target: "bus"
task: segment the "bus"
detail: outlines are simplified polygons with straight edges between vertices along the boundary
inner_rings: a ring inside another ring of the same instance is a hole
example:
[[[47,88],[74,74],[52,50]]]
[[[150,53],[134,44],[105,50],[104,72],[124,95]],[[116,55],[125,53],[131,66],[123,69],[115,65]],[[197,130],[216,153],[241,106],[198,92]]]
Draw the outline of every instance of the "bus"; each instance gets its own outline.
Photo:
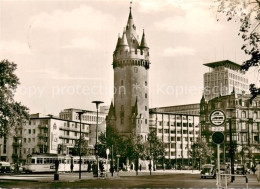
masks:
[[[61,155],[49,154],[33,154],[32,156],[28,158],[24,167],[24,171],[28,173],[45,172],[55,172],[55,161],[58,160],[59,162],[59,167],[58,171],[61,172],[70,172],[71,170],[71,164],[73,164],[73,171],[79,171],[79,167],[80,157],[78,156]],[[86,172],[89,168],[96,160],[95,156],[82,156],[81,159],[82,159],[81,170]]]

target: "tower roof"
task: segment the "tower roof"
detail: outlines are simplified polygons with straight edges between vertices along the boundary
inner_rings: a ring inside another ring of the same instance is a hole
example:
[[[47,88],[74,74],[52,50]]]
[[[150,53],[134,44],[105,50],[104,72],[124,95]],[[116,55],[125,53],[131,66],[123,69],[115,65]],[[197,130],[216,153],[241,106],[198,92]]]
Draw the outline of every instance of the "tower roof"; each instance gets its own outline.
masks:
[[[132,15],[131,10],[132,7],[130,5],[130,10],[128,19],[133,19]]]
[[[242,66],[238,64],[229,60],[225,60],[221,61],[213,62],[204,64],[202,64],[211,68],[219,67],[220,66],[224,66],[226,67],[231,66],[236,69],[240,69],[241,67]]]
[[[144,48],[148,48],[148,47],[145,36],[144,30],[143,29],[143,33],[141,41],[140,47]]]
[[[119,35],[118,38],[116,46],[116,50],[120,45],[121,39]]]
[[[120,40],[120,46],[128,46],[126,35],[125,31],[124,33],[123,31],[123,35],[121,39]]]

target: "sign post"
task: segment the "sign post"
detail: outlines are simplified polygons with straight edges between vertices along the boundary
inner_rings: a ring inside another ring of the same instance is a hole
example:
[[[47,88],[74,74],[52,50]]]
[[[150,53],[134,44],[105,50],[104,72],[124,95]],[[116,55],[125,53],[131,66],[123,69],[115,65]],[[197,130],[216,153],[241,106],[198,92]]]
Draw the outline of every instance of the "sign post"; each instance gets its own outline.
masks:
[[[223,133],[219,131],[224,131],[224,127],[221,126],[225,123],[226,119],[226,117],[224,112],[220,110],[215,110],[213,111],[212,111],[209,118],[210,122],[213,126],[211,130],[217,132],[214,132],[212,136],[212,140],[216,145],[217,143],[217,176],[216,183],[217,187],[220,187],[221,185],[220,165],[220,144],[224,142],[225,137]]]
[[[107,160],[106,161],[106,168],[107,166],[106,172],[110,171],[108,169],[108,161],[109,149],[106,149]],[[107,174],[106,175],[107,177]]]

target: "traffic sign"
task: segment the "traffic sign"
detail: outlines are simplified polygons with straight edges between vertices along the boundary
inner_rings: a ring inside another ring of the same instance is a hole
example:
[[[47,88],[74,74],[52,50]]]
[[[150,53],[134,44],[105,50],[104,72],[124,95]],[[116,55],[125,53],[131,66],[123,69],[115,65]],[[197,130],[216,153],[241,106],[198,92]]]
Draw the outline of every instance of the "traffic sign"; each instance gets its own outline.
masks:
[[[223,133],[221,132],[214,132],[212,136],[212,141],[217,144],[221,144],[223,142],[225,138]]]
[[[212,111],[209,117],[209,119],[212,125],[216,126],[220,126],[224,124],[226,120],[226,117],[224,112],[220,110],[216,110]]]

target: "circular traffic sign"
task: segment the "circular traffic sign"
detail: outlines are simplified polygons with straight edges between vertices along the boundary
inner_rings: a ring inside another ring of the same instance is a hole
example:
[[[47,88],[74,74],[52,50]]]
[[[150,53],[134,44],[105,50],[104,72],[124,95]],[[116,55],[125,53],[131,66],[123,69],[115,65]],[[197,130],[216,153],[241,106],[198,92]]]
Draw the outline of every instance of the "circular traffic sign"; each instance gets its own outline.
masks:
[[[220,110],[215,110],[213,111],[212,111],[209,117],[209,119],[212,125],[213,124],[215,126],[220,126],[224,124],[226,120],[226,116],[224,112]]]
[[[212,137],[212,141],[217,144],[221,144],[224,140],[225,138],[223,133],[221,132],[217,132],[213,133]]]

